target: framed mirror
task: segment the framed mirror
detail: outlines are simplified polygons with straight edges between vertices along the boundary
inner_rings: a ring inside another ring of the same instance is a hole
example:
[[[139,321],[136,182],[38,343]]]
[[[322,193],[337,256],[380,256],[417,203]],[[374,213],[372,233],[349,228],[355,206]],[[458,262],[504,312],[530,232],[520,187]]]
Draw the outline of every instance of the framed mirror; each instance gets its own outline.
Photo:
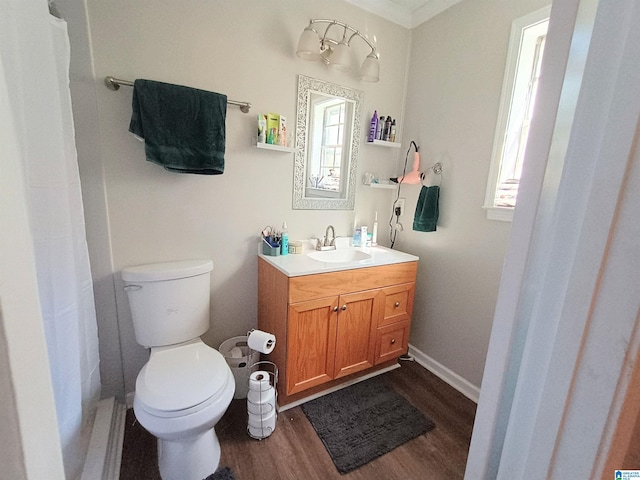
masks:
[[[360,140],[361,111],[364,94],[360,91],[321,80],[299,75],[298,86],[293,203],[293,209],[354,210],[356,175]]]

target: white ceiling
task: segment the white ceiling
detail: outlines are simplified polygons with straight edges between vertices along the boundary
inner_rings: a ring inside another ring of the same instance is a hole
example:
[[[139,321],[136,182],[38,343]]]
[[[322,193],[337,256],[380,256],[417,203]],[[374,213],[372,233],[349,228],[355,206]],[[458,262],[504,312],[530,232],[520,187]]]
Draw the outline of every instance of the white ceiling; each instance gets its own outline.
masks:
[[[347,2],[357,6],[369,12],[383,17],[410,29],[415,27],[435,16],[462,0],[346,0]]]

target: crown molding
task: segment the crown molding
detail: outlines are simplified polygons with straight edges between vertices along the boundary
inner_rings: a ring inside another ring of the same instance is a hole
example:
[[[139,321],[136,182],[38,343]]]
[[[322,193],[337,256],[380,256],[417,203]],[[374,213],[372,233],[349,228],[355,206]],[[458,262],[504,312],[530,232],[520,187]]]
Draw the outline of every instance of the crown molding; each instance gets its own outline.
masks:
[[[463,0],[427,0],[423,6],[419,7],[412,12],[412,23],[411,28],[414,28],[436,16],[456,4]]]
[[[404,8],[390,0],[345,0],[346,2],[354,5],[364,10],[389,20],[402,26],[408,29],[412,29],[429,20],[462,0],[425,0],[423,5],[412,10],[408,8]]]
[[[373,14],[374,14],[400,25],[408,29],[412,29],[411,12],[407,9],[403,8],[396,4],[388,0],[345,0],[345,1]]]

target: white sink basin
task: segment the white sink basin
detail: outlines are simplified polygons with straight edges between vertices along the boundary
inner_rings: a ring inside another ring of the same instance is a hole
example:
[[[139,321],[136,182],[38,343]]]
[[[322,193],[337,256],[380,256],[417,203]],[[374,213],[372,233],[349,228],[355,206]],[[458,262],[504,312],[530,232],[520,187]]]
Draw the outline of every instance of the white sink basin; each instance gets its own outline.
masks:
[[[320,262],[337,263],[342,263],[357,262],[370,259],[371,255],[360,250],[348,248],[349,249],[343,249],[319,251],[313,251],[308,253],[307,256],[312,259]]]

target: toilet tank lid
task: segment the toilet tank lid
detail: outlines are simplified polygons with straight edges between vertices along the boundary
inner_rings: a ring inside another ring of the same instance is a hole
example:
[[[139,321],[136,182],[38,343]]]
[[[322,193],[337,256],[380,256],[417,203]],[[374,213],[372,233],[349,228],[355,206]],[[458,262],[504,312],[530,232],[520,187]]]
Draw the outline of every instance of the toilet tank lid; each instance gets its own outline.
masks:
[[[197,260],[191,260],[142,265],[127,267],[122,270],[122,279],[125,281],[146,282],[160,281],[191,277],[194,276],[208,273],[213,270],[213,261],[206,259],[199,259]]]

